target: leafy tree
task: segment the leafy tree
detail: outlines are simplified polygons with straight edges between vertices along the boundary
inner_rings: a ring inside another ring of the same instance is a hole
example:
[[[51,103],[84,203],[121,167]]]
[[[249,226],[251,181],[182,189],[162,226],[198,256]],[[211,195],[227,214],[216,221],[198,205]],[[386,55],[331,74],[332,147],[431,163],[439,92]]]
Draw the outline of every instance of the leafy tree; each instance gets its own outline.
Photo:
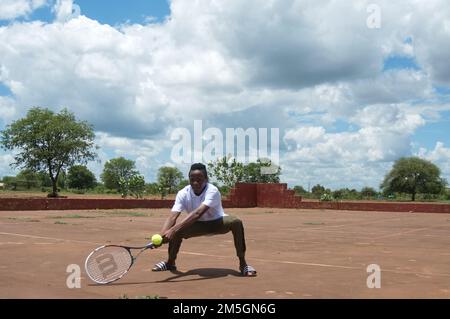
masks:
[[[5,184],[5,188],[8,189],[13,190],[17,190],[17,182],[16,177],[12,176],[4,176],[3,179],[3,183]]]
[[[25,169],[20,172],[16,177],[16,182],[20,184],[21,185],[25,185],[26,189],[36,188],[40,185],[39,176],[37,173],[30,169]]]
[[[383,182],[380,187],[382,188],[384,193],[391,193],[398,192],[411,194],[411,200],[415,202],[416,194],[420,193],[429,194],[440,194],[447,184],[446,180],[440,177],[440,169],[436,165],[429,161],[415,157],[410,157],[408,158],[402,158],[396,161],[392,169],[385,177]]]
[[[77,121],[74,114],[65,109],[56,114],[52,110],[35,107],[29,110],[25,118],[18,120],[7,126],[5,130],[1,132],[1,145],[7,150],[19,149],[11,166],[24,168],[36,171],[46,171],[52,182],[52,192],[48,195],[54,197],[58,196],[57,185],[60,174],[65,168],[72,166],[77,163],[86,163],[87,161],[95,159],[96,155],[94,149],[94,136],[93,127],[85,121]]]
[[[334,199],[334,198],[331,193],[327,192],[329,193],[325,192],[327,193],[323,193],[320,197],[320,201],[333,201]]]
[[[42,171],[37,173],[41,188],[42,187],[52,187],[52,181],[47,173]],[[58,179],[58,183],[59,181],[61,179]],[[60,186],[59,184],[58,186]]]
[[[123,157],[119,157],[110,160],[105,163],[103,171],[101,175],[101,179],[103,182],[106,188],[111,189],[117,190],[118,192],[122,192],[124,183],[128,183],[132,176],[139,175],[139,173],[135,167],[135,162],[131,160],[128,160]]]
[[[332,196],[336,199],[345,199],[354,200],[361,199],[361,193],[356,190],[357,189],[341,188],[331,192]]]
[[[361,191],[361,195],[366,198],[376,197],[375,196],[377,195],[377,191],[374,188],[370,187],[363,187]]]
[[[184,179],[178,184],[177,191],[178,191],[182,189],[191,183],[188,181],[190,180]]]
[[[326,191],[325,187],[319,184],[316,185],[311,188],[311,193],[317,197],[319,197],[325,193]]]
[[[304,194],[308,192],[301,186],[294,186],[293,190],[294,190],[296,194]]]
[[[136,198],[142,198],[145,191],[145,180],[143,176],[137,174],[133,174],[130,178],[127,179],[121,178],[119,182],[120,187],[120,191],[123,198],[126,198],[129,194],[135,197]]]
[[[147,193],[153,195],[160,194],[159,189],[159,184],[157,183],[148,183],[150,184],[146,184],[145,189]]]
[[[96,185],[96,178],[94,174],[85,166],[81,165],[75,165],[70,168],[68,172],[67,179],[68,180],[67,184],[69,188],[78,189],[78,190],[85,189],[93,189]]]
[[[344,189],[339,189],[332,192],[332,194],[333,198],[338,199],[344,199],[346,193]]]
[[[234,186],[237,182],[241,182],[243,180],[244,172],[244,165],[233,158],[233,160],[225,156],[220,158],[215,161],[208,163],[209,174],[213,177],[220,183],[230,188]]]
[[[264,174],[263,172],[264,168],[267,168],[271,166],[271,161],[264,162],[258,159],[256,163],[250,163],[243,166],[243,171],[242,182],[251,183],[279,183],[281,171],[281,169],[279,166],[275,166],[275,173],[271,174]]]
[[[210,175],[216,179],[220,183],[229,188],[233,187],[237,182],[254,183],[278,183],[280,179],[281,169],[279,166],[272,166],[272,162],[259,159],[254,163],[244,164],[228,157],[222,157],[213,162],[208,163]],[[264,170],[267,170],[268,167],[275,168],[275,173],[271,174],[264,174]]]
[[[158,178],[159,192],[163,197],[167,194],[173,194],[177,189],[178,191],[179,186],[183,179],[183,175],[181,171],[177,168],[173,167],[160,167],[158,171]]]

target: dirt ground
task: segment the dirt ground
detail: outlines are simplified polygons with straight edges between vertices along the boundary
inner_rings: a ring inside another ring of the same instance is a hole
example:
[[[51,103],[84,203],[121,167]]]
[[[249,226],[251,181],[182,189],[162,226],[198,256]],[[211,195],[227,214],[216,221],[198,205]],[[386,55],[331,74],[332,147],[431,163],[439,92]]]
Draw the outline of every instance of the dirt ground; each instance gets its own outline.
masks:
[[[128,274],[117,282],[107,285],[98,285],[90,281],[84,270],[84,260],[93,248],[108,243],[135,245],[144,245],[151,235],[159,231],[168,211],[164,209],[66,211],[0,212],[0,298],[141,298],[146,297],[175,298],[270,298],[450,298],[450,214],[395,213],[254,208],[250,209],[228,209],[227,213],[240,217],[244,223],[246,233],[248,262],[258,270],[258,276],[253,278],[240,277],[231,234],[194,238],[184,241],[177,262],[178,272],[152,272],[151,267],[157,262],[166,259],[166,246],[143,253]],[[381,267],[381,288],[368,289],[367,280],[370,275],[366,267],[375,263]],[[68,288],[67,281],[71,273],[67,272],[67,267],[74,264],[81,266],[81,288]]]

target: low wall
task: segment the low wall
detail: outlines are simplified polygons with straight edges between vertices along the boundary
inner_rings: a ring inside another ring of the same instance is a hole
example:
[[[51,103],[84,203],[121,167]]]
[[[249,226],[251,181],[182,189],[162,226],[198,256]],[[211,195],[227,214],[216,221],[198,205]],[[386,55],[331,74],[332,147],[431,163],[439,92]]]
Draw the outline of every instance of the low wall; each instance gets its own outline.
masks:
[[[171,208],[173,205],[173,200],[154,200],[132,199],[108,199],[58,198],[32,198],[28,199],[24,198],[0,198],[0,211],[10,211],[45,210],[75,210],[98,209],[121,209],[144,208]]]
[[[268,184],[248,183],[238,183],[230,190],[230,194],[222,199],[223,208],[243,208],[256,207],[279,208],[314,209],[322,209],[364,211],[397,212],[443,213],[450,213],[450,204],[428,203],[414,203],[410,202],[406,203],[394,202],[333,202],[303,201],[300,196],[295,195],[294,191],[287,188],[287,184],[277,183]],[[52,210],[72,210],[95,209],[121,209],[144,208],[166,208],[170,209],[173,205],[174,200],[117,199],[67,198],[0,198],[0,211]]]
[[[408,212],[415,213],[413,212],[430,213],[450,213],[450,205],[446,204],[432,203],[407,203],[393,202],[391,203],[381,202],[313,202],[303,201],[297,208],[304,209],[330,209],[334,210],[367,211],[394,212]]]

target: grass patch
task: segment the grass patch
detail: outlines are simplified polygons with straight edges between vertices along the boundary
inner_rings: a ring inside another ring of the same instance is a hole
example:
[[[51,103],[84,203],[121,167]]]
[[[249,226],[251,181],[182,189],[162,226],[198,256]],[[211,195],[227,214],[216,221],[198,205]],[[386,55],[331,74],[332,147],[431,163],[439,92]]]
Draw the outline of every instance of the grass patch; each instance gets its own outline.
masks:
[[[29,218],[31,217],[22,217],[24,218],[16,217],[8,217],[8,220],[14,220],[28,222],[40,222],[40,220]]]
[[[67,222],[57,221],[53,224],[60,225],[64,225],[69,224]]]
[[[97,218],[97,216],[86,216],[75,214],[68,214],[70,215],[60,216],[48,216],[45,218],[54,219],[84,219],[93,218]]]
[[[277,212],[271,211],[265,211],[264,214],[273,214]]]
[[[135,299],[167,299],[164,297],[162,297],[158,295],[145,295],[141,296],[137,296],[133,298]],[[119,299],[130,299],[130,297],[126,294],[122,294],[124,295],[119,296]]]
[[[148,217],[149,215],[145,213],[140,212],[136,212],[118,211],[114,211],[110,212],[105,212],[106,215],[120,217]]]
[[[320,222],[305,222],[302,224],[307,225],[323,225],[326,223]]]

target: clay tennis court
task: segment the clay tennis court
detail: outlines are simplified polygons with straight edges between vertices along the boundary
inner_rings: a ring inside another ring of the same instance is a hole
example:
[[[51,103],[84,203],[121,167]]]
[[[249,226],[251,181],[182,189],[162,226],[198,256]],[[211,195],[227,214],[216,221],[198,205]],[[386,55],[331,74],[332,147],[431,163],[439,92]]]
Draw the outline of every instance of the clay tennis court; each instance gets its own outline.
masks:
[[[108,285],[97,285],[89,280],[84,271],[84,260],[93,248],[108,243],[143,246],[151,235],[159,231],[168,209],[145,209],[125,210],[0,212],[0,298],[140,298],[144,297],[183,298],[432,298],[450,298],[450,214],[400,213],[254,208],[249,209],[226,209],[227,213],[238,216],[243,220],[246,230],[248,262],[259,271],[256,278],[240,278],[231,234],[194,238],[184,241],[177,262],[178,272],[152,272],[151,267],[157,262],[166,258],[166,247],[144,252],[125,278]],[[69,274],[65,271],[70,264],[81,265],[81,288],[69,289],[65,283]],[[381,289],[369,289],[366,283],[368,275],[367,266],[371,264],[378,264],[381,268]]]

